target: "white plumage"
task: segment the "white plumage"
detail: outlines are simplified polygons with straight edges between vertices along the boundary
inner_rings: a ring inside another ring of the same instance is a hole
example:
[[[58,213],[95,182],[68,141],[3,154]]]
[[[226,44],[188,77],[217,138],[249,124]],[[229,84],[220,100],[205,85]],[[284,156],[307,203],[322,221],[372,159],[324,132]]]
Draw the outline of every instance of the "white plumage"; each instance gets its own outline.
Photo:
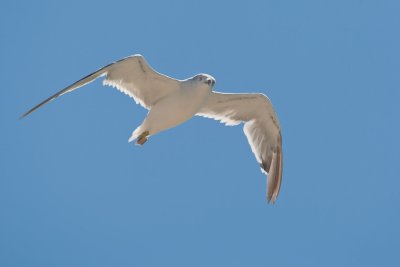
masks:
[[[280,125],[270,100],[264,95],[259,93],[247,94],[232,94],[213,92],[215,80],[212,76],[205,74],[200,74],[185,80],[174,79],[154,71],[147,63],[142,55],[134,55],[108,65],[98,70],[60,91],[22,115],[23,118],[55,98],[79,88],[93,81],[99,77],[105,76],[103,84],[111,86],[133,98],[136,103],[149,110],[148,114],[142,124],[136,128],[129,140],[132,141],[136,139],[138,144],[142,145],[148,140],[147,138],[160,132],[178,125],[197,115],[218,120],[230,126],[237,125],[244,121],[244,131],[253,152],[263,172],[268,174],[267,187],[267,201],[275,202],[279,193],[282,177],[282,141]]]

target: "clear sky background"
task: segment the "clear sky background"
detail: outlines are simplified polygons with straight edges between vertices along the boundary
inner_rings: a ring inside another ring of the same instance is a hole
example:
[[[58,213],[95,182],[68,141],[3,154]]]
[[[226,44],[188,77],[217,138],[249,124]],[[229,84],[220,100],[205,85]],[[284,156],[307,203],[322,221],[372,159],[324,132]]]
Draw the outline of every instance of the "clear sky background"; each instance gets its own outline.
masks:
[[[259,267],[264,266],[400,266],[400,228],[399,125],[400,71],[400,1],[345,0],[329,1],[310,0],[300,1],[189,1],[33,1],[3,0],[1,4],[0,29],[1,38],[0,143],[0,266],[155,266]],[[261,92],[267,94],[273,102],[281,123],[284,149],[284,176],[280,195],[275,205],[267,205],[265,197],[265,176],[261,173],[240,126],[225,127],[213,120],[196,118],[176,128],[156,135],[142,148],[127,143],[127,139],[144,118],[146,111],[124,95],[109,87],[102,87],[100,81],[60,98],[23,120],[17,120],[21,114],[55,92],[102,66],[126,56],[141,53],[155,69],[170,76],[182,79],[204,71],[216,77],[216,90],[227,92]]]

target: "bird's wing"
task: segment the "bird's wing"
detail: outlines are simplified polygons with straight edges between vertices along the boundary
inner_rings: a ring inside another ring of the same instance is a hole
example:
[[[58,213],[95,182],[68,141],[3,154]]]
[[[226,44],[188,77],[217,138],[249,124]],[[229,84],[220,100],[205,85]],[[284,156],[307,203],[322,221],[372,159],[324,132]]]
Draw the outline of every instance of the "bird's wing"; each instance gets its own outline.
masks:
[[[275,112],[269,99],[264,94],[228,94],[216,92],[212,92],[209,98],[197,115],[218,120],[227,125],[237,125],[244,121],[244,132],[248,140],[252,150],[263,172],[268,174],[267,185],[267,201],[275,202],[279,193],[282,177],[282,141],[280,125]]]
[[[90,74],[62,90],[53,95],[22,115],[24,117],[35,111],[37,109],[47,103],[64,94],[79,88],[93,81],[99,77],[105,76],[104,85],[108,85],[116,88],[134,99],[136,103],[137,103],[148,109],[149,109],[162,98],[178,90],[180,83],[179,81],[157,72],[150,67],[142,55],[133,55],[110,64]]]

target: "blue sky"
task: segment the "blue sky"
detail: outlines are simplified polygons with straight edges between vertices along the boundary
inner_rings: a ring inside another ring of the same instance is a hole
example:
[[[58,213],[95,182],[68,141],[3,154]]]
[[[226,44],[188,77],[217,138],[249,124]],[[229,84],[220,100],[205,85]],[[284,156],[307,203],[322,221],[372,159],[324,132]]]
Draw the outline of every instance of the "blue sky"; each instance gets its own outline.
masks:
[[[298,266],[399,266],[400,226],[399,135],[400,5],[398,1],[341,0],[335,1],[247,1],[240,3],[225,1],[25,1],[7,0],[2,2],[0,21],[2,89],[0,93],[2,127],[0,133],[0,266]],[[265,176],[260,171],[240,127],[224,127],[215,121],[198,118],[153,137],[144,147],[138,147],[127,143],[130,134],[146,115],[146,111],[124,95],[97,82],[55,101],[23,120],[16,119],[25,111],[60,89],[102,66],[120,58],[140,52],[157,71],[182,79],[204,71],[217,79],[216,90],[228,92],[264,92],[272,100],[281,122],[284,150],[284,176],[280,195],[275,205],[265,205]]]

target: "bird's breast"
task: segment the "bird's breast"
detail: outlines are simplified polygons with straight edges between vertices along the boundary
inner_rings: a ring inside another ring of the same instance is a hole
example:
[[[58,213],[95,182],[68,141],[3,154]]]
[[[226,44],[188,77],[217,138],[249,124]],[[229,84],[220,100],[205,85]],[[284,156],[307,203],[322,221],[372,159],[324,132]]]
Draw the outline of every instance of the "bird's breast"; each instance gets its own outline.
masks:
[[[210,90],[208,88],[204,87],[187,88],[183,87],[183,88],[159,101],[156,105],[153,106],[148,115],[147,119],[151,127],[152,135],[163,130],[174,127],[192,118],[200,109],[207,99],[210,94]]]

